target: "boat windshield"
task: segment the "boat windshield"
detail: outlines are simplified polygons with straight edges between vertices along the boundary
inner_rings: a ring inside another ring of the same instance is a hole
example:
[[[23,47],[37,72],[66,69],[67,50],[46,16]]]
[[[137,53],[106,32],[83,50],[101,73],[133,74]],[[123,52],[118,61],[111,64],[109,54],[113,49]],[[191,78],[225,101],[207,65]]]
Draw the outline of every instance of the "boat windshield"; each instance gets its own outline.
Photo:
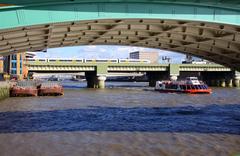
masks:
[[[192,89],[197,89],[196,85],[192,85],[192,87],[191,85]]]

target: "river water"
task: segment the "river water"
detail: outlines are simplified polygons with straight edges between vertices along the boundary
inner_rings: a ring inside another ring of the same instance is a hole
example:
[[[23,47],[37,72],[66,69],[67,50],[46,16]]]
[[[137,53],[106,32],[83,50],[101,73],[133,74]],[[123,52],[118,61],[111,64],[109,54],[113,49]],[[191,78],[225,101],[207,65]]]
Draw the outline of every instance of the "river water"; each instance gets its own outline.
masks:
[[[80,156],[78,155],[87,156],[95,155],[106,156],[141,156],[143,155],[152,156],[239,156],[240,152],[240,89],[232,88],[213,88],[213,94],[207,95],[169,94],[155,92],[152,88],[147,87],[147,83],[137,83],[129,82],[125,83],[107,82],[107,89],[87,89],[85,82],[64,82],[65,91],[65,95],[60,97],[25,97],[11,98],[0,101],[0,156],[11,156],[15,155],[28,156]]]

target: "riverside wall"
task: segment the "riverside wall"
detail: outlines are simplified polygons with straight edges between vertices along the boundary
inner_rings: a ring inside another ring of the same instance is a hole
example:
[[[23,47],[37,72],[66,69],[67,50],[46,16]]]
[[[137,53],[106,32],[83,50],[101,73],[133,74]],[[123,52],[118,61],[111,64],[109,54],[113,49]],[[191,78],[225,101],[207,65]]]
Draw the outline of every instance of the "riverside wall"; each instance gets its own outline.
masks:
[[[9,87],[10,89],[10,84],[7,82],[0,82],[0,101],[4,99],[9,97],[10,95],[10,90]]]

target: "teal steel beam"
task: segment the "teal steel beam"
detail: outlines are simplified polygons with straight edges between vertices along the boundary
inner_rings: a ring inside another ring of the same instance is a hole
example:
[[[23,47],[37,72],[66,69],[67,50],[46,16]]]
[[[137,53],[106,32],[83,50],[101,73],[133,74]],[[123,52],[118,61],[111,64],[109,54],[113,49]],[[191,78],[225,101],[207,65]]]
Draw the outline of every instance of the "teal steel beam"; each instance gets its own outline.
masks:
[[[153,3],[157,4],[158,3],[167,4],[172,3],[170,4],[185,5],[205,6],[209,7],[212,6],[221,8],[236,9],[240,10],[240,4],[238,0],[231,0],[226,1],[218,0],[179,0],[175,1],[177,0],[33,0],[35,1],[29,0],[20,0],[22,1],[16,0],[0,0],[0,4],[4,4],[7,6],[18,6],[23,7],[30,6],[49,5],[63,4],[85,3],[131,3]]]
[[[150,19],[167,19],[211,22],[225,24],[240,25],[240,10],[237,2],[235,7],[230,3],[227,5],[221,7],[220,1],[212,1],[212,3],[203,2],[199,4],[194,1],[184,1],[180,2],[168,1],[147,1],[149,0],[141,1],[136,0],[134,1],[103,1],[94,1],[99,3],[91,3],[95,2],[90,0],[89,1],[85,0],[84,3],[79,1],[62,1],[58,2],[54,1],[42,1],[43,3],[38,0],[39,3],[30,3],[29,1],[25,0],[25,3],[17,3],[17,1],[1,1],[0,3],[12,2],[18,6],[12,6],[0,7],[0,29],[4,29],[43,24],[65,22],[105,19],[119,19],[134,18],[143,19],[141,18]],[[219,5],[214,6],[215,3]]]

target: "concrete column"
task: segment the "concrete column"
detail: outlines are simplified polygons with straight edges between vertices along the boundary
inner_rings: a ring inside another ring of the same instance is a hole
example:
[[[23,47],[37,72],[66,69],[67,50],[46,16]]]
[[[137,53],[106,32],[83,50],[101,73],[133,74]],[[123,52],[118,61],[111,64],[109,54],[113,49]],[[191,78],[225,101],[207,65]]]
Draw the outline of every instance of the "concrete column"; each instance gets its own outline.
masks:
[[[170,80],[172,81],[176,81],[178,79],[178,75],[170,75]]]
[[[98,86],[96,87],[102,89],[105,88],[105,84],[106,76],[99,76],[97,77],[98,81]]]
[[[226,84],[227,82],[227,87],[233,87],[233,80],[231,79],[227,79],[227,80]]]
[[[240,73],[239,72],[235,72],[234,83],[235,88],[236,87],[240,87]]]
[[[220,87],[226,87],[226,84],[225,79],[221,79],[220,83]]]
[[[96,72],[85,72],[85,76],[87,81],[87,87],[90,88],[96,88],[97,86],[97,81]]]
[[[217,79],[216,82],[216,86],[219,87],[220,87],[220,83],[221,83],[219,79]]]
[[[234,86],[236,87],[240,87],[240,79],[234,79]]]

